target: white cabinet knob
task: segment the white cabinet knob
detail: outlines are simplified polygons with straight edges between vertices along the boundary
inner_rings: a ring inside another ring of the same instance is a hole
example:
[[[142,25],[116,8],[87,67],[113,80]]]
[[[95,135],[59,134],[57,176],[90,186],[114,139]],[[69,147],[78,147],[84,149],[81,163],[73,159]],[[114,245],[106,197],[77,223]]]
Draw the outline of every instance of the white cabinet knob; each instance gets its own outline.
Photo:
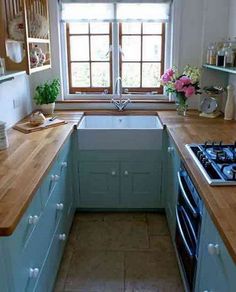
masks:
[[[63,203],[59,203],[57,204],[56,205],[56,209],[62,211],[64,208],[64,204]]]
[[[39,220],[39,216],[35,215],[36,216],[29,216],[28,221],[29,224],[32,225],[36,225],[37,224]]]
[[[51,181],[55,182],[59,181],[60,177],[59,175],[51,175]]]
[[[211,255],[219,255],[220,251],[220,248],[218,244],[214,244],[210,243],[207,248],[208,248],[208,253]]]
[[[66,234],[64,232],[63,234],[59,234],[59,240],[64,241],[66,240]]]
[[[129,173],[126,169],[124,172],[125,177],[126,176],[130,175],[129,174]]]
[[[66,168],[68,165],[68,163],[66,162],[62,162],[61,164],[62,168]]]
[[[37,277],[39,273],[39,269],[37,268],[30,268],[29,271],[29,277],[32,278],[37,278]]]
[[[113,176],[117,175],[116,174],[116,171],[112,171],[111,174]]]
[[[170,146],[167,148],[168,153],[172,153],[174,151],[174,147]]]

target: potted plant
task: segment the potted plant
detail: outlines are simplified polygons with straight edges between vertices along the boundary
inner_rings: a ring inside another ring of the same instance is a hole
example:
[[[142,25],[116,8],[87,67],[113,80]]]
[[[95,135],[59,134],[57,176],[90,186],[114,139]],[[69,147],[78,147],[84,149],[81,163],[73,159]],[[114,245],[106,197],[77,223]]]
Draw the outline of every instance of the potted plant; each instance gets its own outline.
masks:
[[[53,114],[55,107],[55,102],[59,94],[60,90],[60,83],[59,79],[55,79],[51,82],[47,82],[43,84],[36,87],[36,92],[34,98],[35,101],[37,105],[40,105],[41,109],[44,114]]]

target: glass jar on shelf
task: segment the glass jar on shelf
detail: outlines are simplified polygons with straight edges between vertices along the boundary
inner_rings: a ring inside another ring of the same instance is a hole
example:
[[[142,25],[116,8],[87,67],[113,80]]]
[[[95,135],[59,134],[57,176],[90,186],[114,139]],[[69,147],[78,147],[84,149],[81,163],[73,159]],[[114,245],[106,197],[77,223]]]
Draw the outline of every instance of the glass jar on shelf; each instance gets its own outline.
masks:
[[[216,45],[215,43],[211,43],[208,47],[207,54],[207,64],[211,65],[215,65],[216,63]]]
[[[234,59],[235,57],[234,52],[232,48],[232,43],[230,43],[232,42],[228,43],[228,47],[225,50],[224,63],[224,67],[233,67],[234,65]]]

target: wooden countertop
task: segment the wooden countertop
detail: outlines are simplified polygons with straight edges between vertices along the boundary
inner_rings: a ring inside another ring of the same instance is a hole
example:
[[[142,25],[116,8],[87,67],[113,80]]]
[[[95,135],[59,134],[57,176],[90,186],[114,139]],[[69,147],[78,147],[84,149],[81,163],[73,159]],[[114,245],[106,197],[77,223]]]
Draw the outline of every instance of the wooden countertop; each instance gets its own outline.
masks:
[[[81,118],[83,113],[70,111],[71,112],[60,112],[59,116],[69,122],[68,123],[54,128],[47,129],[33,133],[27,134],[22,133],[11,128],[8,133],[10,147],[6,150],[0,151],[0,236],[7,236],[12,234],[28,205],[29,205],[34,194],[41,183],[44,176],[47,172],[52,164],[59,150],[60,150],[67,138],[73,132],[73,125],[77,123]]]
[[[188,117],[182,117],[177,115],[175,111],[160,111],[158,114],[163,124],[167,126],[168,131],[175,143],[186,168],[193,180],[195,185],[201,196],[226,246],[235,263],[236,263],[236,186],[210,186],[200,172],[198,168],[185,147],[185,144],[192,143],[204,143],[206,140],[217,141],[221,140],[225,143],[234,143],[236,140],[236,121],[226,121],[222,118],[213,119],[201,118],[199,117],[197,112],[190,112]]]

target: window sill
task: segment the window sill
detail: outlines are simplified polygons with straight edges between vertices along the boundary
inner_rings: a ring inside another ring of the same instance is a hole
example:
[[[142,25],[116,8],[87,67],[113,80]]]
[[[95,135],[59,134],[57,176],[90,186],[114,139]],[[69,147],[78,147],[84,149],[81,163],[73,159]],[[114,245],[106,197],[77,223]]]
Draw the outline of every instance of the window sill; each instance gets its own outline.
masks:
[[[55,102],[58,104],[65,104],[82,103],[100,103],[107,104],[111,103],[111,100],[99,99],[75,99],[73,100],[59,100]],[[163,99],[134,99],[130,102],[134,104],[142,103],[146,103],[167,104],[173,104],[176,102]]]

